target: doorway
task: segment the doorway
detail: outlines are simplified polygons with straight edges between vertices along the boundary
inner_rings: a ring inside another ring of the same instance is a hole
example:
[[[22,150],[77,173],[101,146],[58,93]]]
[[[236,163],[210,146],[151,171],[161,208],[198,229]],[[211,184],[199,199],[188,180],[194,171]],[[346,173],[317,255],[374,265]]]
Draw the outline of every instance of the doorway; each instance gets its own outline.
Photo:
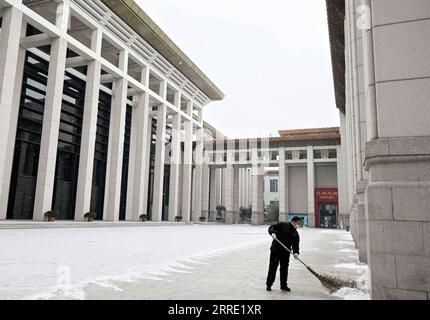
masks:
[[[337,228],[337,204],[335,203],[319,203],[318,207],[319,217],[319,224],[321,228]]]

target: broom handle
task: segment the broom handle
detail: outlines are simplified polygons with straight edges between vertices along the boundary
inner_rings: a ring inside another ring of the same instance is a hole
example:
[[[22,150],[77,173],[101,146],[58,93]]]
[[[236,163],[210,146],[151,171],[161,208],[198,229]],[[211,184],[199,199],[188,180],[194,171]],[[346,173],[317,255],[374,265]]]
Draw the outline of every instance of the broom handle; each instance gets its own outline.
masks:
[[[291,254],[293,254],[293,252],[282,243],[279,239],[275,238],[276,241],[282,246]],[[300,261],[307,269],[308,267],[299,257],[295,258]]]

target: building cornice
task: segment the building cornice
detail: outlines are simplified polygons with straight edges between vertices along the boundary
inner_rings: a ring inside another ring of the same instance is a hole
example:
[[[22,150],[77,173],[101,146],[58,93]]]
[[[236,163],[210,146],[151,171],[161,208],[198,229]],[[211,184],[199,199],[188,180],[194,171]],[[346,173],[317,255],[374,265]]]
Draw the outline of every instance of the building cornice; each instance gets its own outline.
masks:
[[[346,100],[345,91],[345,28],[345,0],[326,0],[330,42],[332,65],[336,103],[337,108],[345,114],[345,104]]]
[[[120,18],[146,41],[185,76],[213,101],[221,100],[226,96],[186,55],[157,25],[140,7],[134,0],[100,0],[107,6]]]

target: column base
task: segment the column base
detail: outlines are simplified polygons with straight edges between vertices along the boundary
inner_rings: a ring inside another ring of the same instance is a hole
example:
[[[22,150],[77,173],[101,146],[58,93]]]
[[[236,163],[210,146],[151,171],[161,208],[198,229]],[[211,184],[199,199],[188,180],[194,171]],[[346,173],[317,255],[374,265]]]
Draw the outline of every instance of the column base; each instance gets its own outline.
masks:
[[[261,225],[265,224],[264,217],[264,213],[262,212],[252,212],[251,223],[253,225]]]
[[[217,212],[215,211],[211,211],[210,213],[209,211],[208,221],[211,222],[216,222]]]
[[[231,211],[227,211],[225,215],[225,223],[228,224],[234,224],[235,220],[234,222],[234,213]]]
[[[315,228],[316,227],[315,218],[315,213],[311,212],[309,213],[308,214],[308,226],[312,228]]]
[[[367,264],[367,237],[366,224],[365,201],[365,192],[367,184],[367,181],[361,181],[357,183],[357,199],[358,201],[356,206],[357,210],[358,237],[359,261]]]
[[[279,216],[279,222],[288,222],[288,220],[289,214],[287,213],[280,213]]]
[[[199,220],[201,217],[205,217],[206,218],[204,222],[210,221],[209,220],[208,214],[209,215],[208,211],[202,211],[201,216],[200,215]]]
[[[430,298],[430,252],[426,246],[426,240],[430,239],[430,217],[429,213],[430,203],[430,136],[424,137],[410,137],[384,138],[366,143],[366,155],[365,166],[369,173],[369,181],[365,196],[368,244],[368,251],[372,299],[412,299],[416,300]]]

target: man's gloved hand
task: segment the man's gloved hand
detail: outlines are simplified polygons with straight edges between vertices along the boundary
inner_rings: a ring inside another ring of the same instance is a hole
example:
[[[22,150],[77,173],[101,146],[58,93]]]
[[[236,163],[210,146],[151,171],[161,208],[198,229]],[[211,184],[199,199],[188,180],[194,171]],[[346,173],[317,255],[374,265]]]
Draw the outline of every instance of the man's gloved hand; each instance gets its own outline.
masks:
[[[278,238],[277,237],[275,233],[272,233],[271,236],[274,240]]]
[[[297,259],[299,255],[298,253],[294,253],[293,255],[295,259]]]

